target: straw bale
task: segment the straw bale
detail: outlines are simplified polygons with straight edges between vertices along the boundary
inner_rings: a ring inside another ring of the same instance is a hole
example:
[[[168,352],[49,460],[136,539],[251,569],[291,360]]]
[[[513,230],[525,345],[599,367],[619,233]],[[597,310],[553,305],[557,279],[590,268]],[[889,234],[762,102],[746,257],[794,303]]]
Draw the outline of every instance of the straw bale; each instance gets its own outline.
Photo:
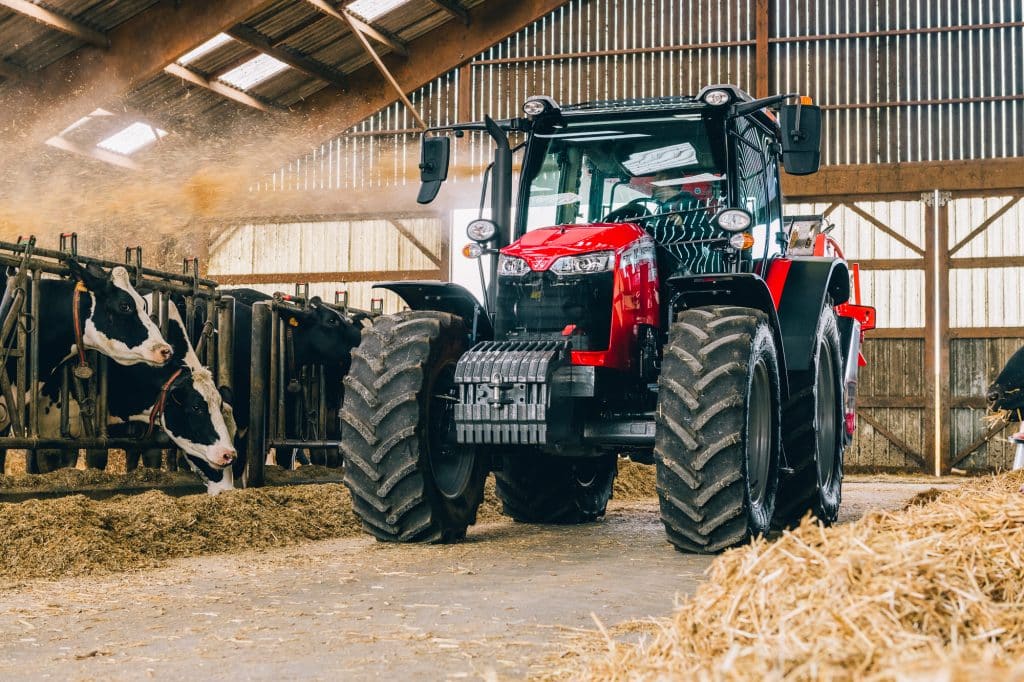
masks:
[[[620,459],[617,477],[614,484],[613,497],[617,500],[632,500],[657,497],[655,467],[651,465],[640,464],[626,459]]]
[[[655,679],[733,680],[935,680],[1024,679],[1024,496],[1019,493],[1024,471],[972,480],[929,501],[922,499],[896,512],[873,512],[851,524],[824,529],[807,519],[796,529],[773,540],[761,539],[717,557],[710,567],[708,579],[693,596],[682,601],[672,618],[652,620],[652,634],[635,643],[618,642],[604,627],[559,659],[561,667],[542,676],[551,679],[624,680]]]

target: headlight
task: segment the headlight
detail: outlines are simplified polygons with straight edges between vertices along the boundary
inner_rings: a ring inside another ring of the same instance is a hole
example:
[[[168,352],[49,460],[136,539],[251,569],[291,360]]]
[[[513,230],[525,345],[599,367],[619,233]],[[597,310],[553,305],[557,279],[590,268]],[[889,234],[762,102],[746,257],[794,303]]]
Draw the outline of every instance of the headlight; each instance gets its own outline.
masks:
[[[714,222],[722,229],[731,232],[740,232],[749,228],[752,223],[752,218],[749,212],[742,209],[734,208],[729,208],[718,213],[714,218]]]
[[[704,101],[708,104],[714,106],[720,106],[729,103],[731,96],[729,92],[725,90],[711,90],[704,95]]]
[[[522,276],[531,270],[524,259],[512,256],[501,254],[498,263],[498,276]]]
[[[477,242],[487,242],[494,238],[497,230],[497,225],[492,221],[485,219],[478,219],[470,222],[467,226],[467,236],[471,239]]]
[[[614,264],[614,251],[604,251],[576,256],[567,256],[560,258],[553,263],[550,270],[557,275],[593,274],[610,271]]]

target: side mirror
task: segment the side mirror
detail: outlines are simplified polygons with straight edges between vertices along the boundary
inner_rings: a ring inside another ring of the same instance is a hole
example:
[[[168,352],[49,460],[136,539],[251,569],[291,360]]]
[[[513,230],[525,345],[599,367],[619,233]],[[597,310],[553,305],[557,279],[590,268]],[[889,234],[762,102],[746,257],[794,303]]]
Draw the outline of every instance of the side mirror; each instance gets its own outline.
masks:
[[[416,201],[421,204],[428,204],[436,198],[442,183],[446,180],[449,166],[450,144],[450,138],[446,136],[436,136],[432,137],[423,137],[421,144],[421,160],[419,165],[420,171],[421,187]]]
[[[782,133],[783,164],[786,172],[793,175],[805,175],[817,172],[820,164],[821,114],[820,107],[807,104],[782,106],[780,112],[780,125]]]

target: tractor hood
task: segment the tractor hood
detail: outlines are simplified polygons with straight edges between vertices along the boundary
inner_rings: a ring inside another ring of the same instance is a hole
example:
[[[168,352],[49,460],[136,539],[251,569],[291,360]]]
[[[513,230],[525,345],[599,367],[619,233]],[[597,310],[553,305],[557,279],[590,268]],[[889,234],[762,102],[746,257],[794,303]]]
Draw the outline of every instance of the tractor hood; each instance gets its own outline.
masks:
[[[533,271],[545,271],[560,257],[568,255],[578,255],[601,251],[616,251],[632,243],[646,234],[643,230],[634,224],[614,223],[599,223],[586,225],[570,225],[546,227],[529,231],[521,239],[500,250],[503,254],[524,258]]]

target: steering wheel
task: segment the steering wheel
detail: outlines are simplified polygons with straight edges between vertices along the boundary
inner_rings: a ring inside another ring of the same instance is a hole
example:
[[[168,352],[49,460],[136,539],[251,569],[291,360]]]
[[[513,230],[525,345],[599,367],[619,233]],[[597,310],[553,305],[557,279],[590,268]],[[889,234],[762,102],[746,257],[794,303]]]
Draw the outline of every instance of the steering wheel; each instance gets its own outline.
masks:
[[[657,201],[648,197],[639,197],[612,211],[602,218],[602,222],[611,223],[617,223],[628,222],[632,219],[641,218],[652,214],[645,205],[646,202]]]

